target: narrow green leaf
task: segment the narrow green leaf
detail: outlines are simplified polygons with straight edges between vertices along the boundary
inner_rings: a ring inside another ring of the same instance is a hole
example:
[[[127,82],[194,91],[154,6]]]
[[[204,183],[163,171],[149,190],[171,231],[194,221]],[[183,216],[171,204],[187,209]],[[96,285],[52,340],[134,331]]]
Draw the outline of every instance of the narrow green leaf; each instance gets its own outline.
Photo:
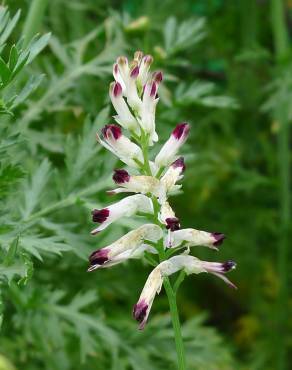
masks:
[[[4,60],[0,57],[0,77],[3,84],[5,86],[11,77],[11,72],[9,68],[6,64]]]
[[[18,59],[19,53],[18,55],[18,51],[15,45],[13,45],[10,50],[9,60],[8,65],[9,63],[9,68],[12,72],[13,70],[16,65]]]

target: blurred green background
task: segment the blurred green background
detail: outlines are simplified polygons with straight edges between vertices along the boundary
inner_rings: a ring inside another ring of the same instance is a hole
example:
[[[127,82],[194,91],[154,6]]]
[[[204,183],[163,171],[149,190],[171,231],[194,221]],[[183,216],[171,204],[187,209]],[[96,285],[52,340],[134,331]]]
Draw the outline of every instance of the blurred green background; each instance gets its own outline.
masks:
[[[0,370],[39,370],[104,370],[144,370],[175,369],[175,350],[166,297],[163,291],[155,300],[148,325],[143,332],[139,332],[130,312],[138,297],[151,268],[142,261],[136,261],[90,274],[86,273],[88,256],[91,251],[112,241],[142,222],[139,218],[123,219],[95,238],[88,236],[91,229],[90,210],[113,201],[104,194],[112,185],[111,172],[119,163],[95,143],[95,132],[111,121],[108,94],[112,65],[118,55],[132,55],[136,49],[155,56],[154,68],[163,70],[165,76],[156,116],[157,130],[162,143],[177,122],[186,121],[192,125],[190,137],[183,149],[187,167],[183,183],[184,192],[173,198],[172,202],[183,226],[226,233],[227,239],[218,254],[200,247],[192,252],[197,256],[212,261],[230,259],[237,261],[238,269],[229,276],[240,289],[232,291],[220,281],[204,274],[186,278],[179,292],[178,302],[183,328],[189,370],[277,370],[291,369],[291,242],[290,196],[291,148],[292,55],[291,51],[292,1],[272,0],[120,1],[84,0],[14,0],[5,2],[12,16],[21,8],[21,16],[1,53],[3,60],[7,60],[11,46],[23,36],[52,32],[48,45],[8,88],[1,90],[1,114],[0,175],[1,182],[0,271],[2,324],[0,342]],[[30,76],[36,76],[31,85],[30,94],[12,106],[8,100],[22,88]]]

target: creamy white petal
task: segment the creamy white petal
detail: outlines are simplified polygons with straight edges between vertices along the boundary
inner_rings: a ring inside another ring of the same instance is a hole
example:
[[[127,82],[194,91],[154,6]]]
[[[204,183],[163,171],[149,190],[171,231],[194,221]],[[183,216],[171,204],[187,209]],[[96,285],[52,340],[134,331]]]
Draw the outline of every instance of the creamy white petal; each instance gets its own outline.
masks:
[[[155,162],[158,167],[165,167],[170,165],[174,160],[180,148],[186,140],[189,132],[190,126],[186,123],[181,123],[176,126],[172,133],[170,137],[163,146],[156,157]]]
[[[117,220],[123,217],[129,217],[138,212],[145,213],[153,213],[153,205],[151,199],[144,195],[140,194],[136,194],[125,198],[116,203],[112,204],[106,208],[93,210],[92,213],[94,222],[100,223],[100,226],[95,229],[90,233],[94,235],[104,229],[112,223]]]

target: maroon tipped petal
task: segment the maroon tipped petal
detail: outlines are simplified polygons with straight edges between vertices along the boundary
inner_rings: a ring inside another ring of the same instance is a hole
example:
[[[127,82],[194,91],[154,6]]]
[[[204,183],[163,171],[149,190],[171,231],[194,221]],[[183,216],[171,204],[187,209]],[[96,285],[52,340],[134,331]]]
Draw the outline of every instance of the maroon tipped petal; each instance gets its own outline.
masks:
[[[117,140],[121,137],[122,133],[122,131],[120,127],[116,125],[112,124],[108,124],[110,125],[105,125],[102,130],[102,133],[105,139],[107,139],[111,136],[115,139]]]
[[[174,217],[172,218],[167,218],[165,219],[167,226],[166,224],[166,228],[171,230],[172,231],[179,230],[180,228],[180,223],[178,218]]]
[[[91,266],[98,265],[102,265],[107,261],[110,259],[108,257],[109,249],[105,248],[102,248],[102,249],[95,251],[89,256],[89,261]]]
[[[151,98],[152,97],[156,97],[157,90],[157,86],[155,82],[152,82],[150,93]]]
[[[153,61],[153,57],[150,55],[145,55],[143,58],[143,60],[145,64],[149,64],[150,65]]]
[[[114,70],[115,74],[117,74],[119,70],[117,62],[115,65],[114,63]]]
[[[139,75],[139,67],[137,66],[133,68],[130,73],[130,77],[135,78]]]
[[[171,166],[174,168],[179,168],[179,167],[181,168],[181,172],[184,172],[186,167],[184,162],[184,158],[182,157],[179,158],[172,163]]]
[[[92,214],[92,221],[97,223],[101,223],[105,222],[108,217],[109,217],[110,211],[106,208],[98,210],[96,209],[95,209],[91,212]]]
[[[189,124],[187,123],[181,123],[177,125],[173,131],[172,134],[177,140],[183,139],[188,135],[190,128]]]
[[[120,96],[122,93],[122,87],[120,83],[119,82],[115,82],[113,89],[113,95],[116,97]]]
[[[213,231],[212,236],[215,240],[215,242],[213,242],[213,245],[216,246],[220,246],[223,242],[226,237],[223,233],[215,232],[214,233]]]
[[[161,71],[156,71],[158,72],[154,72],[153,76],[153,80],[157,83],[160,84],[163,79],[163,75]]]
[[[148,304],[144,301],[146,300],[142,300],[133,306],[133,317],[141,324],[139,327],[139,329],[143,330],[146,322],[144,321],[147,314]]]
[[[113,179],[115,183],[120,184],[127,182],[129,182],[130,178],[130,176],[128,172],[126,170],[122,169],[115,169],[114,172]]]
[[[226,272],[230,271],[231,270],[236,268],[236,263],[234,261],[230,260],[225,262],[222,265],[223,271]]]

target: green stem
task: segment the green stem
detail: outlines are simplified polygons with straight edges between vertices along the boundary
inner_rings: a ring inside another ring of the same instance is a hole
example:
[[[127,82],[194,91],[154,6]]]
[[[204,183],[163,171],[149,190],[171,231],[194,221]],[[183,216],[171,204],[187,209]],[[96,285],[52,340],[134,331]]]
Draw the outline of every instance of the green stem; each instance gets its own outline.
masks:
[[[278,259],[278,268],[280,284],[279,283],[278,306],[278,316],[277,329],[278,333],[277,348],[278,361],[277,366],[278,370],[283,370],[287,369],[287,340],[288,300],[288,268],[287,263],[288,259],[289,237],[289,226],[291,210],[290,197],[290,164],[289,141],[289,123],[288,119],[286,97],[284,96],[279,101],[278,105],[274,113],[276,118],[279,123],[278,146],[279,186],[279,209],[280,217]],[[287,27],[285,23],[285,19],[284,4],[282,0],[271,0],[271,9],[272,23],[275,51],[278,66],[280,66],[287,56],[289,51],[288,36]]]
[[[167,296],[169,304],[171,317],[174,333],[175,342],[177,355],[178,367],[179,370],[186,370],[186,364],[184,347],[178,311],[176,297],[176,293],[179,286],[183,279],[185,274],[184,273],[179,275],[175,289],[172,286],[168,277],[164,277],[164,281],[163,283]],[[143,166],[141,166],[141,170],[146,174],[151,176],[152,175],[150,166],[149,162],[148,151],[148,137],[142,132],[140,143],[142,150],[144,162]],[[158,217],[160,205],[156,197],[152,196],[152,200],[153,204],[154,212],[153,218],[155,223],[160,226],[161,224]],[[167,254],[164,248],[163,243],[163,239],[155,246],[159,254],[159,261],[162,262],[167,259]],[[163,170],[162,168],[157,177],[157,178],[162,174]]]
[[[178,369],[180,370],[184,370],[186,369],[186,365],[184,347],[179,317],[177,306],[176,298],[176,294],[173,290],[170,282],[168,277],[164,278],[164,286],[168,299],[169,303],[172,322],[174,333],[176,348],[178,364]]]
[[[48,0],[32,0],[25,22],[23,32],[25,39],[24,43],[26,47],[27,46],[33,37],[33,36],[39,32],[45,12],[46,7],[48,3]]]
[[[145,134],[142,130],[141,139],[141,145],[144,161],[144,171],[146,175],[152,176],[152,174],[149,162],[148,151],[148,142],[149,138],[147,134]]]

